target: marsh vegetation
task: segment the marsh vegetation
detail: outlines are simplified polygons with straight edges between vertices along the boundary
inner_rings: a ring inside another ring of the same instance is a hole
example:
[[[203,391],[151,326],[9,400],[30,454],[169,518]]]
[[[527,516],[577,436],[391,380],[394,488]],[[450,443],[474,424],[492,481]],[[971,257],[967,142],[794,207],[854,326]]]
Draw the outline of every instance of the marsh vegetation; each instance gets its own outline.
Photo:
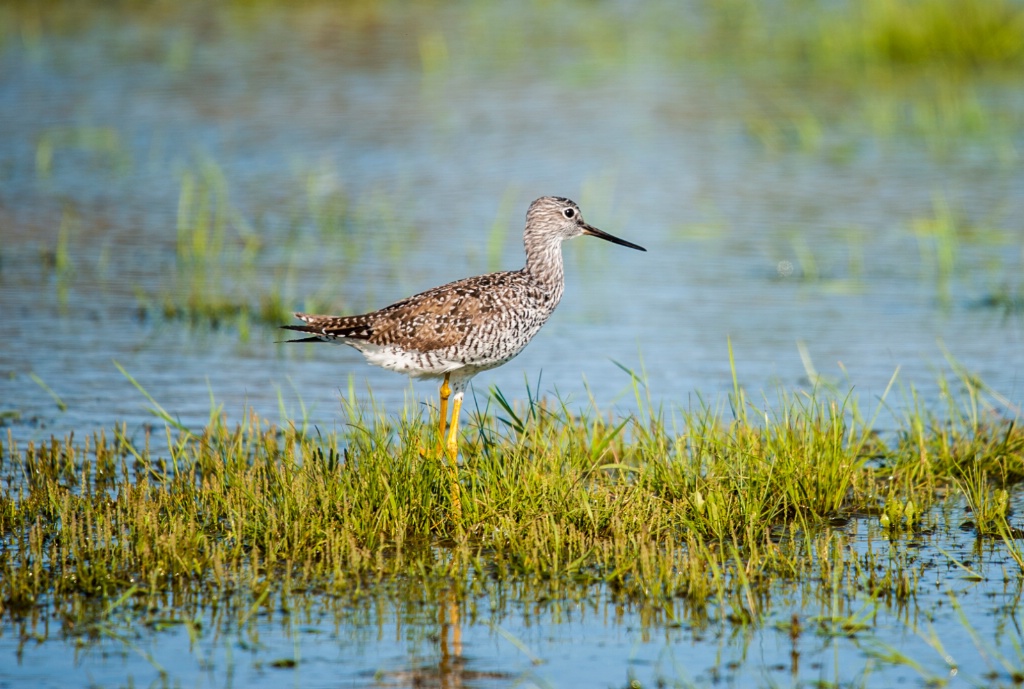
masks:
[[[8,326],[0,369],[0,682],[64,686],[148,685],[555,686],[1018,686],[1024,679],[1018,611],[1024,582],[1022,389],[1022,190],[1024,7],[1013,1],[914,0],[648,3],[284,3],[235,0],[212,7],[168,2],[9,2],[0,7],[0,56],[7,80],[0,107],[10,133],[0,145],[0,306]],[[456,277],[518,265],[521,200],[552,192],[575,197],[595,224],[654,248],[641,266],[619,264],[598,246],[566,249],[569,283],[559,314],[521,358],[479,380],[461,445],[462,514],[457,519],[436,447],[433,398],[334,350],[279,349],[275,329],[293,310],[359,312]]]

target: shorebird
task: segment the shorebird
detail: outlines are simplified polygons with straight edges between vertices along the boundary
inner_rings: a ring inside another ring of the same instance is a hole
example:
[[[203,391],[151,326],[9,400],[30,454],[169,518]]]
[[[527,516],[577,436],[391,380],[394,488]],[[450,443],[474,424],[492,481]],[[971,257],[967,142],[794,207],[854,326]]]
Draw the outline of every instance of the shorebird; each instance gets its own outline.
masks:
[[[444,378],[440,390],[440,440],[454,467],[456,462],[459,419],[465,388],[470,380],[480,372],[497,367],[517,356],[538,332],[557,306],[564,292],[564,272],[561,242],[582,235],[594,236],[633,249],[647,251],[642,247],[604,232],[585,222],[577,204],[567,198],[547,196],[535,200],[527,210],[524,237],[526,264],[521,270],[491,273],[459,280],[419,293],[372,313],[348,316],[293,314],[306,324],[281,326],[311,336],[287,342],[328,342],[348,345],[360,351],[369,363],[417,378]],[[449,398],[452,404],[451,424],[445,441]]]

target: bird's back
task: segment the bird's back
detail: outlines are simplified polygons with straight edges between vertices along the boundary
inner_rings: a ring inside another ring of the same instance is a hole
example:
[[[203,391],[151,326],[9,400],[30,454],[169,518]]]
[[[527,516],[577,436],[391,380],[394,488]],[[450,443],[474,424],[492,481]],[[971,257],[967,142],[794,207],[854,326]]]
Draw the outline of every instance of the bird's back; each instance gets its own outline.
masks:
[[[365,314],[339,317],[295,314],[307,324],[290,328],[313,335],[309,340],[332,341],[351,345],[367,354],[383,349],[423,355],[451,365],[456,362],[481,369],[497,366],[518,354],[546,321],[557,305],[561,293],[551,293],[523,270],[499,272],[468,278],[437,287],[396,302],[378,311]],[[426,361],[423,366],[433,367]]]
[[[459,392],[476,372],[499,366],[517,355],[541,328],[560,301],[565,286],[561,242],[585,234],[643,251],[642,247],[610,235],[584,222],[578,206],[566,197],[541,197],[530,205],[523,237],[527,263],[522,270],[501,272],[464,279],[425,291],[372,313],[343,317],[296,314],[306,325],[285,327],[311,336],[293,341],[325,341],[347,344],[361,351],[369,363],[414,376],[444,375]]]

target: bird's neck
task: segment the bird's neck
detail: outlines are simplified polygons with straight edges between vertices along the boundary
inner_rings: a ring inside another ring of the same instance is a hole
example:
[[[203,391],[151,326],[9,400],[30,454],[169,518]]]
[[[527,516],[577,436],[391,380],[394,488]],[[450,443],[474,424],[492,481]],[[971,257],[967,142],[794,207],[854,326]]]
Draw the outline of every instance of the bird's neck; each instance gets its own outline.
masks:
[[[526,263],[525,272],[548,292],[556,305],[560,299],[564,289],[564,270],[561,240],[529,241],[536,238],[526,237]]]

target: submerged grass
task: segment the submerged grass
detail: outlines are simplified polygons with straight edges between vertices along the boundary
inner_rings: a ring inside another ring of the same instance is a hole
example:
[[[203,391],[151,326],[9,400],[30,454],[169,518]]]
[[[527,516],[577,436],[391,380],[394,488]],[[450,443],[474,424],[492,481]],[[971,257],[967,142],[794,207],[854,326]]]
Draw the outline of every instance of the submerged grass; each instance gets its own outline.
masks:
[[[275,326],[290,319],[296,301],[285,293],[296,271],[294,245],[298,239],[296,230],[290,229],[282,246],[268,247],[265,229],[254,225],[232,202],[228,182],[220,166],[211,159],[203,157],[193,166],[183,172],[178,196],[174,269],[157,287],[137,288],[136,295],[140,316],[187,322],[191,326],[218,328],[224,326],[236,328],[244,341],[254,323]],[[298,234],[314,232],[317,240],[338,243],[350,234],[347,228],[354,220],[347,196],[334,188],[327,195],[314,188],[319,173],[309,172],[301,182],[307,194],[299,196],[307,203],[291,209],[289,215],[274,219],[301,228]],[[320,289],[321,293],[336,286],[329,282]]]
[[[137,293],[142,314],[157,313],[163,318],[216,327],[225,323],[238,325],[244,336],[251,321],[279,322],[288,315],[282,295],[266,286],[258,275],[256,262],[263,243],[261,238],[231,202],[227,181],[221,169],[213,160],[203,158],[196,167],[183,172],[178,201],[175,258],[176,271],[169,285],[159,294]]]

